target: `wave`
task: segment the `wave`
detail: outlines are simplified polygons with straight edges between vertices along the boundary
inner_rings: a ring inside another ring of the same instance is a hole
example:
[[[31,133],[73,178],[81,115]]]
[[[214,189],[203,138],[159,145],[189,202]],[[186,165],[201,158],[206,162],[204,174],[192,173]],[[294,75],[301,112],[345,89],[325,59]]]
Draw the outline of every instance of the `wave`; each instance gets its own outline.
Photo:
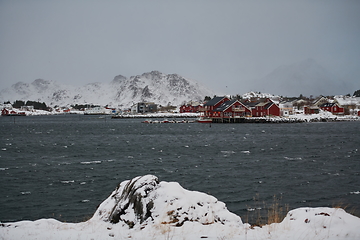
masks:
[[[221,151],[221,153],[226,154],[232,154],[236,152],[234,151]]]
[[[66,184],[70,183],[74,183],[76,181],[72,180],[67,180],[69,181],[62,181],[60,182]]]
[[[293,157],[285,157],[287,156],[283,157],[287,160],[302,160],[302,158],[301,157],[297,157],[291,158]]]
[[[87,165],[88,164],[100,164],[103,162],[98,160],[97,161],[93,161],[81,162],[79,163]]]

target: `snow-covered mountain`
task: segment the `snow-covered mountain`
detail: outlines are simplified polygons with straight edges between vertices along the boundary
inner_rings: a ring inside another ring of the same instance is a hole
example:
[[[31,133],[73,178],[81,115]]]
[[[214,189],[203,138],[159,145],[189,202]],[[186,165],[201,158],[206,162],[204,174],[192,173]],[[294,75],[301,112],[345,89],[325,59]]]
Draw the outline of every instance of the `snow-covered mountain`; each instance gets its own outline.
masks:
[[[325,68],[319,64],[313,59],[308,59],[303,61],[289,65],[284,65],[277,68],[263,78],[253,81],[251,88],[257,91],[266,92],[284,96],[298,96],[302,94],[306,96],[315,95],[313,96],[326,95],[346,94],[349,88],[345,83],[333,75]]]
[[[107,105],[126,108],[135,103],[144,101],[149,102],[154,102],[161,105],[179,105],[190,100],[197,101],[203,100],[205,96],[214,96],[213,92],[204,86],[192,80],[187,79],[177,74],[164,74],[158,71],[154,71],[127,78],[121,75],[116,76],[110,83],[90,83],[80,87],[65,85],[53,81],[38,79],[30,83],[19,82],[0,92],[0,100],[3,101],[27,100],[43,102],[50,106],[64,106],[74,104],[92,104]]]

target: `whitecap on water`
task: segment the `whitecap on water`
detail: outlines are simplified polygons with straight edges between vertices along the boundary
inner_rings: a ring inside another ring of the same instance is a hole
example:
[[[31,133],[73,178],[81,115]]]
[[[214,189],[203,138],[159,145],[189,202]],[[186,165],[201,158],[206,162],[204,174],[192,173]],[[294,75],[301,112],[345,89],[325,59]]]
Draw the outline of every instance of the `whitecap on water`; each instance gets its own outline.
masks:
[[[80,201],[84,203],[91,201],[87,199],[84,200]]]
[[[103,162],[98,160],[97,161],[93,161],[83,162],[79,162],[82,164],[86,164],[84,165],[91,164],[100,164]]]
[[[32,193],[29,191],[25,191],[27,192],[21,192],[22,195],[28,195]]]
[[[360,194],[360,191],[356,191],[354,192],[350,192],[350,194]]]
[[[300,157],[290,158],[292,157],[283,157],[287,160],[302,160],[302,158]]]
[[[221,153],[226,154],[232,154],[236,152],[234,151],[221,151]]]
[[[241,153],[248,154],[250,154],[250,151],[246,150],[242,151],[241,152]]]
[[[260,207],[252,208],[250,207],[246,210],[249,211],[262,210],[262,208]]]
[[[79,162],[82,164],[91,164],[91,162]]]
[[[58,163],[58,165],[70,165],[72,163],[70,162],[62,162]]]
[[[225,155],[222,156],[227,157],[228,157],[228,156],[233,154],[236,152],[232,151],[222,151],[220,152]]]
[[[163,168],[164,171],[168,173],[173,173],[175,171],[173,170]]]
[[[74,180],[70,180],[68,181],[62,181],[60,182],[66,184],[73,183],[74,183]]]
[[[8,168],[0,168],[0,171],[4,171],[10,169]]]

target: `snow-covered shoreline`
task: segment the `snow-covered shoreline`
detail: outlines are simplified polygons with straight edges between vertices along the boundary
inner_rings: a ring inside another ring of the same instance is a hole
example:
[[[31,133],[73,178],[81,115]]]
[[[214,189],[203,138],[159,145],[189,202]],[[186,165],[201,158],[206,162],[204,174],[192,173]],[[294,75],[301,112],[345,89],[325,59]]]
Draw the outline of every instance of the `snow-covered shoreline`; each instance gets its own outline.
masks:
[[[177,182],[160,182],[156,176],[146,175],[122,182],[117,187],[106,200],[101,203],[92,218],[85,222],[77,223],[65,223],[52,219],[42,219],[35,221],[23,221],[11,223],[0,223],[0,239],[171,239],[175,240],[180,239],[263,239],[360,239],[360,218],[347,213],[343,209],[322,207],[316,208],[300,208],[289,211],[281,223],[274,223],[260,227],[252,227],[249,223],[244,223],[240,217],[228,211],[224,203],[211,196],[204,193],[184,189]]]
[[[326,122],[349,121],[359,121],[360,117],[348,115],[342,116],[333,115],[331,112],[322,111],[317,114],[296,114],[285,117],[247,117],[245,122],[282,123],[288,123],[311,122]],[[111,114],[103,115],[101,116],[110,116],[116,119],[125,119],[140,118],[144,119],[149,118],[165,118],[169,119],[180,118],[199,118],[201,113],[169,113],[157,112],[159,113],[138,114],[132,115],[128,114],[124,115],[115,115]],[[32,111],[24,111],[26,116],[37,116],[54,115],[77,114],[84,115],[84,111],[73,111],[66,113],[54,111],[51,112],[42,110],[34,110]]]

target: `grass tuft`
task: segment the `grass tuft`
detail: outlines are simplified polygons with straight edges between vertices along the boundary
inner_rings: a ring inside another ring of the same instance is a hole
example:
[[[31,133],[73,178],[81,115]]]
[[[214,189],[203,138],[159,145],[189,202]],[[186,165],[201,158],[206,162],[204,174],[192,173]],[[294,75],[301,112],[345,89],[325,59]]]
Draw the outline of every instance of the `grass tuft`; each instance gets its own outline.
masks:
[[[260,201],[259,193],[253,198],[254,206],[247,206],[248,210],[248,214],[246,217],[246,221],[250,223],[252,228],[257,227],[262,227],[262,226],[274,223],[280,223],[284,219],[286,215],[289,210],[289,205],[287,204],[283,205],[281,202],[281,198],[278,198],[274,195],[270,204],[265,201]]]

